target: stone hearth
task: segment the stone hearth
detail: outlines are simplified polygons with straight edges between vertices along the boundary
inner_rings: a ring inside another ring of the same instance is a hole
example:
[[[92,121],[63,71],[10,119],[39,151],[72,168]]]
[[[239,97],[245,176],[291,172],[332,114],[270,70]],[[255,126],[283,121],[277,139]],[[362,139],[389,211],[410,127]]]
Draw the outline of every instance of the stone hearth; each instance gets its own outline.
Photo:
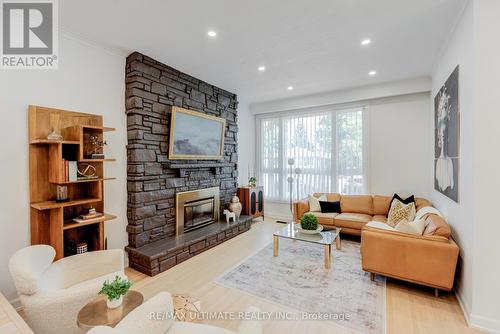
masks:
[[[140,248],[126,247],[129,258],[129,266],[148,275],[153,276],[170,268],[188,259],[209,249],[250,229],[252,218],[249,216],[240,216],[239,221],[227,223],[223,221],[209,225],[179,236],[167,238],[154,242]]]
[[[168,248],[176,234],[175,199],[177,193],[219,186],[220,196],[219,214],[228,205],[237,188],[237,166],[238,158],[237,135],[237,108],[238,104],[236,95],[181,72],[142,54],[136,52],[127,57],[126,68],[126,105],[128,140],[127,150],[128,154],[127,170],[128,190],[128,223],[127,228],[129,243],[127,249],[131,266],[151,275],[167,269],[169,265],[165,264],[147,263],[146,258],[150,260],[163,258],[159,254],[172,255]],[[171,110],[172,105],[224,118],[226,122],[224,145],[224,156],[222,160],[168,160],[168,152]],[[207,247],[195,246],[201,248],[194,251],[189,247],[189,253],[179,250],[182,255],[176,256],[176,263],[190,254],[194,254]],[[211,247],[216,241],[210,240],[205,243]],[[157,256],[151,253],[153,250],[158,252]],[[231,230],[227,237],[235,233]],[[173,260],[169,258],[170,265]]]

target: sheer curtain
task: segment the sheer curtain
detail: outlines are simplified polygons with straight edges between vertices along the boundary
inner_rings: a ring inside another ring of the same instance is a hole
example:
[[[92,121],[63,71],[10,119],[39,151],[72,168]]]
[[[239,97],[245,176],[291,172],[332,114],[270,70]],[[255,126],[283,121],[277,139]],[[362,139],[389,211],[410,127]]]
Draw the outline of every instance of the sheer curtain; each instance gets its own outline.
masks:
[[[290,185],[289,178],[293,179],[291,185],[294,199],[305,197],[314,192],[337,192],[351,194],[366,193],[366,184],[364,156],[363,108],[356,109],[328,111],[308,114],[296,113],[260,118],[258,124],[260,135],[260,160],[259,177],[260,183],[264,185],[266,195],[268,199],[279,201],[285,201],[289,200]],[[294,162],[293,166],[288,165],[291,158]]]

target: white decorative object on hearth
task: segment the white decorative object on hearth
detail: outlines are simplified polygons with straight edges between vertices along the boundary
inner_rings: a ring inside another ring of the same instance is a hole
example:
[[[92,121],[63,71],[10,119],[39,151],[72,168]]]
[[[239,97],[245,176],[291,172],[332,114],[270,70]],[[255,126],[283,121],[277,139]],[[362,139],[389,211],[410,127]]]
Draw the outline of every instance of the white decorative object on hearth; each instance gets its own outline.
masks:
[[[236,214],[236,218],[239,219],[242,210],[242,206],[238,197],[238,196],[234,195],[229,206],[229,209],[230,211],[235,213]]]
[[[236,216],[234,212],[230,212],[229,210],[224,210],[223,212],[226,217],[226,221],[228,224],[231,218],[232,218],[234,223],[236,220]]]

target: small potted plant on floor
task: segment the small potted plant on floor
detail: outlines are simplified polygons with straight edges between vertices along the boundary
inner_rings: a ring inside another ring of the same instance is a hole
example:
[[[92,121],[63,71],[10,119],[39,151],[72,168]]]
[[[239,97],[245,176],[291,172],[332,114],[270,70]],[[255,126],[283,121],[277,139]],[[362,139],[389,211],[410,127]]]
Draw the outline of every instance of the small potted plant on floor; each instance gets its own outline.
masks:
[[[300,224],[297,224],[297,228],[303,233],[310,234],[315,234],[320,232],[323,230],[323,226],[319,224],[318,225],[318,220],[316,216],[314,214],[309,213],[305,214],[304,214],[300,221]]]
[[[129,280],[116,276],[112,283],[107,280],[104,282],[99,294],[104,294],[107,298],[107,308],[113,309],[121,306],[123,301],[123,297],[127,292],[130,288],[132,284]]]

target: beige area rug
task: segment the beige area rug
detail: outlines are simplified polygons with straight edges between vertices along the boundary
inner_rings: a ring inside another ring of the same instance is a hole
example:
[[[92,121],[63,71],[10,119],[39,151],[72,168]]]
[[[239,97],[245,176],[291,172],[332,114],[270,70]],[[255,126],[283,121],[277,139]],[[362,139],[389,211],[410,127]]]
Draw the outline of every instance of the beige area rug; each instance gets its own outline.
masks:
[[[375,283],[371,281],[369,275],[361,270],[361,259],[358,242],[343,240],[341,250],[332,249],[333,264],[331,272],[323,268],[323,247],[305,242],[295,241],[281,238],[280,243],[279,257],[273,257],[273,246],[270,244],[229,271],[216,279],[216,283],[248,293],[278,304],[293,308],[302,313],[306,313],[311,316],[320,315],[325,319],[332,321],[337,325],[362,333],[385,333],[385,302],[386,290],[385,279],[378,277]]]

